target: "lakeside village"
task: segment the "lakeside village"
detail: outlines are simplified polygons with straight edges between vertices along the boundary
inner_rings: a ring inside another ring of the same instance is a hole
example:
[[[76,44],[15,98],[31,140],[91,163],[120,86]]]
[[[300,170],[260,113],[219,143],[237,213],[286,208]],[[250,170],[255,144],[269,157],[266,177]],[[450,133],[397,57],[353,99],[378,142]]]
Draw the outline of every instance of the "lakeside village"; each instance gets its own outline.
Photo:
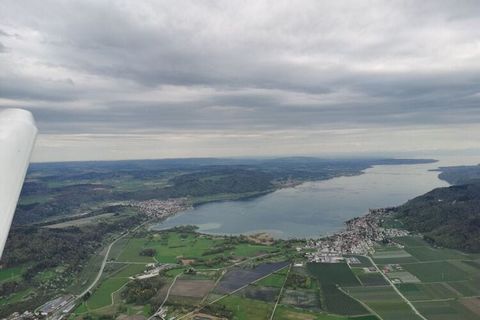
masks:
[[[156,218],[163,219],[174,215],[179,212],[187,210],[192,208],[190,201],[186,198],[172,198],[165,200],[158,200],[136,201],[127,201],[116,204],[137,208],[144,214],[151,218]]]
[[[374,246],[376,242],[391,242],[391,238],[406,236],[409,232],[401,229],[381,227],[383,221],[394,213],[394,208],[380,208],[378,209],[370,209],[368,214],[361,217],[354,218],[346,222],[346,230],[327,237],[315,240],[309,240],[303,250],[310,251],[305,254],[308,261],[313,262],[334,263],[344,260],[343,255],[353,254],[358,255],[365,255],[374,253]],[[352,257],[350,262],[355,263],[357,259]],[[302,252],[302,247],[296,249]]]

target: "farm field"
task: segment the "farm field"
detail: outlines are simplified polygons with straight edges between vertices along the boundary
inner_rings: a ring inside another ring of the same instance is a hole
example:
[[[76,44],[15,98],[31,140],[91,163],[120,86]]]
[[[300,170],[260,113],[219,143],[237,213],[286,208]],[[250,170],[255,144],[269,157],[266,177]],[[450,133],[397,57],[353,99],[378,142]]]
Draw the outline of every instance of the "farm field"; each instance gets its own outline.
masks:
[[[415,263],[402,265],[405,269],[414,275],[418,278],[423,282],[434,282],[453,281],[457,281],[466,280],[470,277],[463,271],[451,263],[447,261],[434,261],[436,262]]]
[[[256,283],[257,285],[270,287],[281,288],[284,284],[286,276],[287,275],[279,273],[275,273],[263,279]]]
[[[378,318],[372,315],[353,317],[349,317],[334,315],[323,313],[310,312],[308,311],[290,307],[281,305],[277,309],[274,318],[276,320],[378,320]]]
[[[225,307],[228,310],[234,314],[232,319],[239,320],[263,320],[268,319],[271,314],[273,310],[273,303],[266,303],[262,301],[251,299],[241,297],[236,295],[232,295],[225,298],[215,304]]]
[[[420,283],[416,284],[410,283],[406,283],[397,285],[397,287],[402,293],[405,297],[411,301],[426,300],[446,299],[453,298],[458,298],[459,296],[456,290],[451,287],[449,283]]]
[[[354,287],[345,289],[349,294],[365,303],[385,320],[393,320],[397,319],[401,320],[406,319],[420,319],[390,286],[378,286],[374,287]]]
[[[457,301],[429,301],[427,302],[418,302],[414,303],[415,307],[426,317],[430,320],[447,320],[452,319],[475,320],[479,320],[479,313],[476,314]]]
[[[308,272],[314,277],[318,279],[322,284],[337,284],[341,286],[351,286],[360,285],[359,281],[352,272],[348,265],[345,263],[308,263],[307,268]]]
[[[477,256],[455,250],[433,247],[418,237],[408,236],[394,239],[403,248],[385,247],[379,247],[381,253],[375,253],[374,260],[377,264],[382,262],[381,268],[389,267],[391,271],[387,273],[388,277],[395,281],[400,281],[395,285],[405,297],[414,304],[420,313],[428,319],[437,320],[455,319],[462,320],[478,319],[477,300],[462,298],[475,296],[480,294],[480,273],[478,268],[479,264],[473,259]],[[372,303],[371,298],[363,292],[355,292],[366,288],[347,288],[354,296],[365,302],[373,309],[386,319],[393,315],[384,316],[381,299]],[[411,257],[399,257],[401,250],[408,253]],[[384,258],[390,253],[394,252],[397,257]],[[362,273],[356,272],[357,276],[361,279]],[[382,296],[386,299],[389,295],[385,292]],[[410,259],[401,263],[398,259]],[[389,309],[396,309],[393,305]],[[399,262],[400,266],[394,265]],[[382,302],[386,305],[391,303]],[[377,290],[377,287],[370,287]]]
[[[363,286],[369,286],[388,285],[388,284],[384,278],[380,273],[376,272],[365,272],[362,270],[359,272],[355,272],[356,275],[359,279]]]

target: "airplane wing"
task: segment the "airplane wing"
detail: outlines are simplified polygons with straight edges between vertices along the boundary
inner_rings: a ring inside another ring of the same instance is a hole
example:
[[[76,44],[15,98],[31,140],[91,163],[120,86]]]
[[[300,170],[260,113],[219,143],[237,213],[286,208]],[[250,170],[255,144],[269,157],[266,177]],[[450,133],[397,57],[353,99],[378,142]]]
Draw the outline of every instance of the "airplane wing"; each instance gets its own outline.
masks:
[[[0,111],[0,258],[2,254],[8,235],[18,200],[21,191],[28,166],[37,131],[33,117],[31,113],[27,111],[19,109],[6,109]]]

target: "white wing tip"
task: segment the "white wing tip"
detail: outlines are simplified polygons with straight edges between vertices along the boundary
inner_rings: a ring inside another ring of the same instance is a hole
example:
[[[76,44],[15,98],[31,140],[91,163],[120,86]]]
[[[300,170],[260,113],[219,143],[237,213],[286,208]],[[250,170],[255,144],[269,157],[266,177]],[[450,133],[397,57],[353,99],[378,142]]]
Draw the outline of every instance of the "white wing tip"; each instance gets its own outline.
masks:
[[[4,124],[13,123],[23,122],[31,125],[35,127],[35,122],[33,116],[30,111],[29,111],[22,109],[13,108],[10,108],[6,109],[0,110],[0,123]]]

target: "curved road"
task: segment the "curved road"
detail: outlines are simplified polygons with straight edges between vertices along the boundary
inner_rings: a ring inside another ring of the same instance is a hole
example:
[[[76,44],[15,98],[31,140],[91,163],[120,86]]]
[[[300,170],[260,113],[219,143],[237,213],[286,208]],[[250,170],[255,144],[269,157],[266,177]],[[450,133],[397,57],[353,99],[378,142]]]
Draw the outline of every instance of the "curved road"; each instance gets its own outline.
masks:
[[[144,225],[150,222],[151,221],[146,221],[133,229],[126,232],[117,238],[112,242],[110,244],[107,249],[107,252],[106,252],[99,271],[95,279],[88,288],[84,290],[81,294],[77,295],[76,298],[77,300],[80,299],[86,294],[94,288],[100,279],[103,273],[105,266],[107,262],[110,251],[112,247],[115,243],[129,234],[134,231],[135,231]]]

